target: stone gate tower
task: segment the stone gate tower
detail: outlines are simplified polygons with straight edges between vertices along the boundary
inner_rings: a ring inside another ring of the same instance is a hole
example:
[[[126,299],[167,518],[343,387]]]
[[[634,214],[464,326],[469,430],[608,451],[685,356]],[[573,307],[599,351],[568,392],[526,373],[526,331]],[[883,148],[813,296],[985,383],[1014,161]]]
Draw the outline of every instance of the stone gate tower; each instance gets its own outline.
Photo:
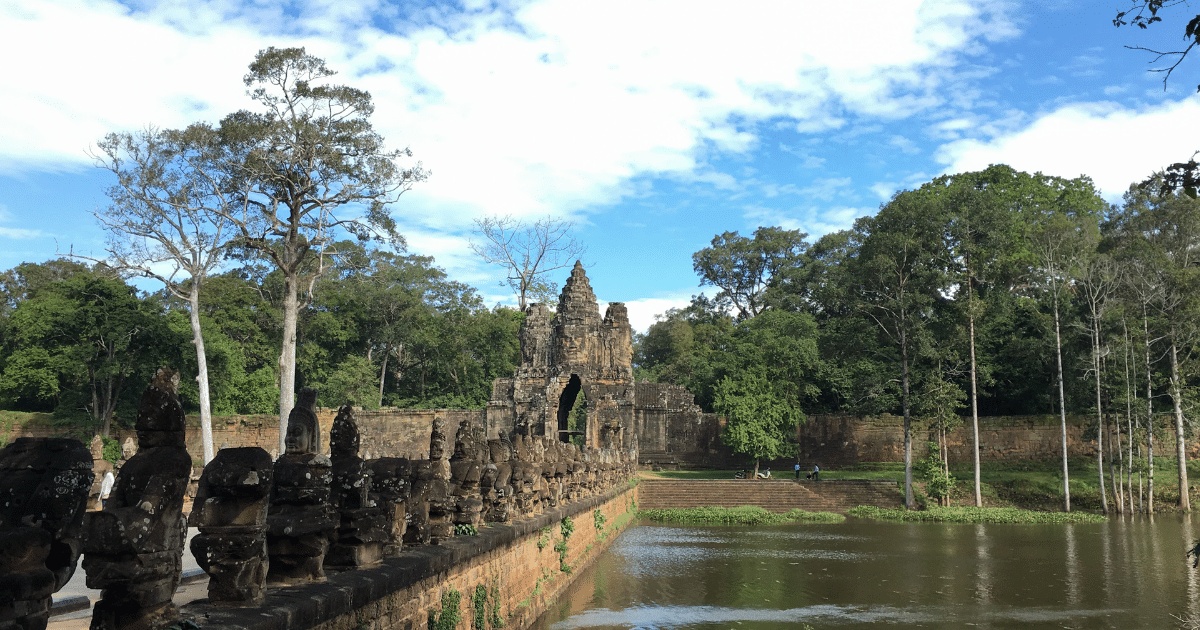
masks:
[[[624,303],[611,303],[602,320],[596,299],[582,265],[577,261],[561,293],[556,313],[552,313],[544,304],[536,303],[526,307],[526,319],[520,333],[521,363],[514,377],[496,379],[487,409],[488,433],[493,437],[501,430],[518,434],[555,436],[565,442],[572,434],[568,427],[568,415],[581,391],[587,402],[586,424],[582,432],[587,446],[601,448],[636,449],[638,440],[635,434],[635,387],[632,370],[632,331]]]

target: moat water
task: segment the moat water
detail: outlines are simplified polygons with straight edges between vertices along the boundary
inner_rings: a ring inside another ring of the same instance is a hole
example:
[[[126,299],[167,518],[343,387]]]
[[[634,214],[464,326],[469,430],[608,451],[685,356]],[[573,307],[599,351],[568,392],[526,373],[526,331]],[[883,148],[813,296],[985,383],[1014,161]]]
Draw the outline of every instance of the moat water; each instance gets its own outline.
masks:
[[[851,519],[842,524],[753,527],[666,526],[645,522],[626,531],[533,627],[538,630],[629,629],[635,628],[772,630],[810,625],[814,630],[874,628],[1168,629],[1180,627],[1176,617],[1200,617],[1200,571],[1184,556],[1200,532],[1200,517],[1170,516],[1112,518],[1108,523],[1083,525],[897,524]]]

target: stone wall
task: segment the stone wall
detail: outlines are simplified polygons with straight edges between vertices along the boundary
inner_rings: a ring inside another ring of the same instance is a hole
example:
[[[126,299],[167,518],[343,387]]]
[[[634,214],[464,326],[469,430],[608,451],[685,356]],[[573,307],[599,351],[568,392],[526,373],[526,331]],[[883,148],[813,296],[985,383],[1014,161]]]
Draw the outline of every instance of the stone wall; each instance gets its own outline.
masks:
[[[465,419],[481,424],[485,415],[484,410],[434,409],[382,409],[373,411],[359,411],[357,415],[364,459],[383,457],[405,457],[411,459],[424,459],[428,457],[430,430],[434,418],[441,417],[451,426],[457,427]],[[214,417],[213,436],[214,449],[259,446],[274,455],[278,450],[278,417],[273,415],[243,415]],[[198,416],[187,416],[187,448],[197,466],[202,465],[201,435]],[[13,427],[8,436],[9,441],[28,433],[31,437],[46,437],[58,435],[62,432],[54,427]],[[317,414],[322,432],[322,444],[328,446],[328,436],[336,410],[318,409]],[[133,431],[114,428],[113,437],[123,443],[128,436],[137,439]]]
[[[719,438],[724,420],[713,414],[701,413],[684,389],[653,383],[637,383],[637,410],[635,420],[640,442],[639,462],[645,466],[660,465],[683,467],[742,468],[747,458],[730,454]],[[811,415],[798,432],[802,463],[818,463],[826,467],[843,467],[860,462],[903,460],[903,419],[897,416],[864,417]],[[428,456],[429,428],[434,417],[441,416],[453,427],[466,418],[479,421],[486,415],[484,410],[448,410],[385,409],[359,412],[359,420],[364,454],[369,452],[369,458],[394,456],[420,460]],[[1061,429],[1057,415],[980,418],[982,461],[1017,459],[1053,459],[1061,457]],[[217,418],[214,427],[214,447],[260,446],[270,452],[278,450],[277,418],[273,416],[234,416]],[[969,461],[972,437],[969,420],[948,436],[950,460],[955,462]],[[1094,456],[1095,442],[1081,440],[1085,418],[1068,416],[1069,452],[1074,456]],[[202,460],[197,416],[188,416],[187,449],[197,464]],[[924,457],[926,441],[934,437],[924,421],[913,421],[914,458]],[[62,432],[48,427],[14,427],[7,436],[10,441],[23,435],[45,438]],[[1168,429],[1157,436],[1156,452],[1169,457],[1174,453],[1174,433]],[[326,437],[335,412],[321,409],[317,414]],[[1193,441],[1188,444],[1188,458],[1200,458],[1200,442]],[[114,436],[122,441],[134,433],[117,431]],[[790,462],[770,462],[771,466],[790,469]]]
[[[720,440],[723,422],[717,415],[705,413],[695,404],[693,394],[682,387],[660,383],[638,382],[635,386],[635,425],[639,441],[639,463],[645,466],[726,468],[741,460],[734,457]]]
[[[487,594],[484,610],[486,628],[499,628],[498,618],[508,630],[525,630],[561,595],[579,573],[593,562],[633,520],[631,511],[637,499],[637,489],[626,484],[611,491],[512,524],[481,527],[478,536],[453,537],[439,545],[405,549],[401,557],[385,559],[381,567],[331,574],[325,583],[272,589],[264,606],[241,609],[217,606],[202,600],[183,607],[180,614],[203,628],[271,630],[350,630],[367,627],[377,630],[426,628],[431,611],[443,616],[443,596],[453,590],[460,594],[458,628],[472,628],[475,614],[471,598],[481,586]],[[563,540],[561,522],[569,516],[574,526],[562,554],[554,548]],[[604,517],[602,523],[595,516],[597,511]]]
[[[903,418],[898,416],[861,417],[812,415],[798,430],[801,463],[818,463],[825,467],[842,467],[861,462],[903,461]],[[1062,458],[1062,428],[1059,415],[1034,416],[984,417],[979,419],[981,462],[1018,459],[1044,460]],[[1095,457],[1096,441],[1083,439],[1084,426],[1093,419],[1076,416],[1067,416],[1068,453],[1072,457]],[[972,462],[973,435],[969,417],[961,426],[946,436],[948,455],[951,462]],[[936,434],[924,420],[914,420],[912,424],[913,459],[925,457],[928,441],[936,440]],[[1156,452],[1164,456],[1173,457],[1175,443],[1173,431],[1165,431],[1156,437]],[[1200,458],[1200,443],[1192,441],[1188,446],[1188,458]],[[1116,436],[1105,435],[1106,442]]]

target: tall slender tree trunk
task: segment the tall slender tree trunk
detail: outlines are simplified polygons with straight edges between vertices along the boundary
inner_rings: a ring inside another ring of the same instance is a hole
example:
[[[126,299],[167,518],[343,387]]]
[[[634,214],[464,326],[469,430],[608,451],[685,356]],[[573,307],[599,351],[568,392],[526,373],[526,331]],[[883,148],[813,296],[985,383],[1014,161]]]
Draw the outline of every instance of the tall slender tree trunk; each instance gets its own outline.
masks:
[[[299,278],[290,275],[285,281],[284,310],[282,348],[279,362],[280,378],[279,455],[286,453],[286,437],[288,418],[294,405],[295,379],[295,367],[299,302]]]
[[[1128,429],[1128,457],[1124,457],[1124,451],[1122,451],[1121,467],[1124,481],[1123,490],[1128,498],[1129,509],[1130,513],[1135,511],[1133,499],[1133,445],[1134,441],[1133,420],[1133,408],[1136,392],[1133,379],[1135,375],[1131,367],[1130,355],[1132,354],[1131,340],[1126,322],[1123,316],[1122,323],[1124,339],[1125,385],[1126,393],[1126,422]],[[1118,427],[1118,440],[1120,433],[1120,427]]]
[[[902,363],[902,402],[904,421],[905,494],[905,505],[907,509],[912,510],[916,508],[913,492],[911,421],[910,404],[909,368],[907,352],[907,339],[906,330],[902,327],[900,331],[900,344]],[[901,316],[902,322],[906,313],[902,311]]]
[[[197,374],[196,378],[199,389],[199,397],[203,459],[206,465],[213,459],[214,455],[209,379],[206,358],[206,354],[199,316],[199,299],[200,283],[194,276],[189,291],[188,299],[190,312],[190,320],[197,360]]]
[[[1153,513],[1154,495],[1154,423],[1152,389],[1152,377],[1150,351],[1150,340],[1148,328],[1148,319],[1144,313],[1143,321],[1145,337],[1144,341],[1146,381],[1147,419],[1146,427],[1147,437],[1147,459],[1148,467],[1147,478],[1148,482],[1146,512]]]
[[[1093,317],[1093,368],[1095,372],[1095,388],[1097,419],[1097,454],[1098,488],[1101,501],[1102,514],[1108,514],[1107,496],[1103,465],[1104,465],[1104,428],[1101,387],[1100,334],[1100,324],[1099,317]]]
[[[976,507],[982,507],[981,488],[979,427],[976,358],[974,316],[969,316],[969,340],[971,396],[974,478],[974,499]]]
[[[388,361],[391,351],[391,345],[385,345],[385,350],[380,371],[380,375],[378,393],[378,406],[383,407],[383,400]]]
[[[1122,316],[1121,321],[1121,330],[1124,337],[1124,362],[1126,362],[1126,412],[1126,424],[1129,428],[1129,457],[1124,456],[1124,452],[1121,448],[1121,427],[1119,421],[1117,425],[1117,450],[1121,452],[1121,495],[1129,497],[1129,511],[1134,512],[1133,503],[1133,403],[1135,390],[1133,384],[1133,373],[1130,369],[1129,360],[1129,354],[1133,352],[1132,344],[1129,343],[1129,327]]]
[[[1173,336],[1170,349],[1171,365],[1171,382],[1176,438],[1176,452],[1178,473],[1179,493],[1178,507],[1185,512],[1190,512],[1190,502],[1186,464],[1186,437],[1184,431],[1182,404],[1182,388],[1177,355],[1177,346]]]
[[[1106,431],[1110,432],[1109,447],[1109,458],[1110,476],[1115,510],[1119,514],[1123,514],[1125,509],[1123,486],[1123,464],[1117,465],[1118,461],[1122,460],[1122,447],[1120,437],[1119,414],[1115,423],[1117,429],[1114,433],[1111,426],[1106,422]]]
[[[1068,467],[1068,445],[1065,406],[1065,392],[1063,376],[1060,325],[1059,310],[1057,297],[1055,293],[1054,316],[1056,346],[1057,374],[1061,427],[1062,449],[1062,465],[1064,500],[1064,512],[1070,512],[1069,472]]]

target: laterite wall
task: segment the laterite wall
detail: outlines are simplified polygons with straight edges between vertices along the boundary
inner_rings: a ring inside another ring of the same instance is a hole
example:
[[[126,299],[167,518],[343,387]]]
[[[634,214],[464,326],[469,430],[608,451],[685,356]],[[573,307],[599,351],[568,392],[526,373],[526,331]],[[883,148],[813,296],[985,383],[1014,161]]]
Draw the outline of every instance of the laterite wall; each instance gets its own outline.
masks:
[[[457,624],[435,626],[440,630],[474,628],[476,608],[472,599],[481,585],[486,596],[479,600],[484,616],[484,628],[526,629],[564,590],[577,574],[597,558],[633,520],[638,490],[625,484],[613,490],[517,523],[480,528],[479,535],[456,537],[438,545],[405,549],[401,557],[386,559],[380,568],[331,574],[325,583],[271,589],[264,606],[246,609],[212,606],[202,600],[181,608],[182,615],[204,629],[304,630],[418,630],[428,628],[431,610],[443,621],[454,618],[442,606],[453,592],[459,593]],[[562,519],[569,516],[575,529],[564,541]]]

